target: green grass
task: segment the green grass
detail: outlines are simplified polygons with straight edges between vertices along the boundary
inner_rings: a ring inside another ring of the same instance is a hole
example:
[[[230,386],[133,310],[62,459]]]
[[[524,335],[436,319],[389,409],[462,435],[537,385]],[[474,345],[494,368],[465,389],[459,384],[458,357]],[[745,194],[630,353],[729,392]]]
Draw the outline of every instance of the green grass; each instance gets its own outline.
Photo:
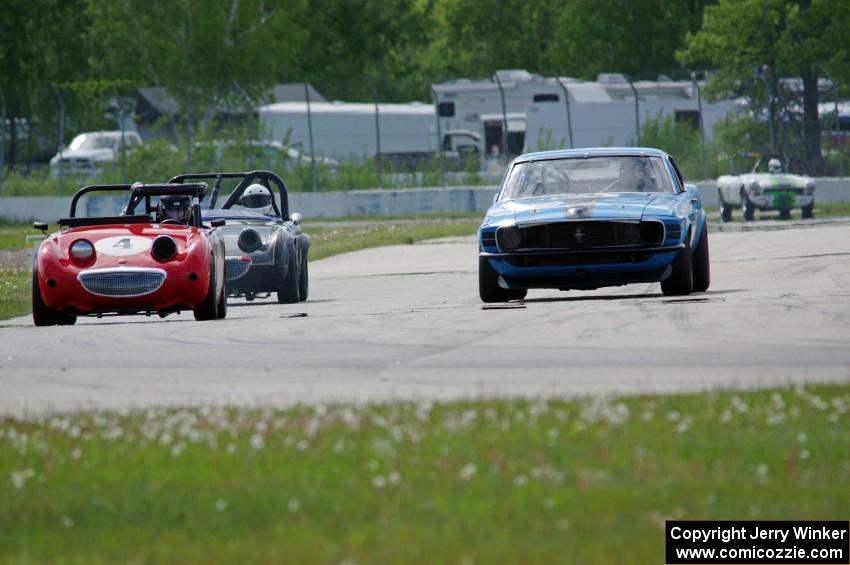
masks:
[[[25,239],[27,235],[39,235],[41,232],[33,228],[31,223],[5,222],[0,221],[0,250],[11,249],[24,249],[27,245]]]
[[[663,563],[664,519],[846,519],[850,500],[850,385],[836,385],[771,391],[571,401],[474,401],[432,405],[428,402],[357,406],[326,406],[252,410],[227,408],[160,409],[119,413],[84,413],[0,422],[0,555],[8,562],[329,563],[607,563]]]
[[[30,279],[31,274],[27,269],[21,268],[0,268],[0,320],[22,315],[27,314],[31,308]]]

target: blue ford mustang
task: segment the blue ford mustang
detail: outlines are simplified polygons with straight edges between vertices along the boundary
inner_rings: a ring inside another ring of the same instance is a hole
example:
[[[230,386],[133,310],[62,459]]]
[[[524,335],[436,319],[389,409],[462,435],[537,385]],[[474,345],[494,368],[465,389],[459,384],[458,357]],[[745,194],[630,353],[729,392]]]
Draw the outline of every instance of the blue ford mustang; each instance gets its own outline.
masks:
[[[525,298],[528,288],[587,289],[636,283],[660,282],[664,295],[684,295],[694,291],[704,291],[709,287],[710,275],[706,215],[695,186],[686,184],[674,159],[663,151],[646,148],[595,148],[530,153],[517,157],[509,166],[501,187],[479,230],[479,292],[483,302],[499,302]]]

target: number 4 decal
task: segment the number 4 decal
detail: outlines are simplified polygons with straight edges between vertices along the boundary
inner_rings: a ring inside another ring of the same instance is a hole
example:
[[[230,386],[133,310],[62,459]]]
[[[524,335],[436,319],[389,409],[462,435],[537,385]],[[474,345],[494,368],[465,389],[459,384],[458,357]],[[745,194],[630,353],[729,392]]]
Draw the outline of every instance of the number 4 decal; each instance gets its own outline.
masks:
[[[113,248],[127,249],[131,249],[132,245],[131,239],[127,237],[128,238],[123,238],[116,242],[113,246]]]

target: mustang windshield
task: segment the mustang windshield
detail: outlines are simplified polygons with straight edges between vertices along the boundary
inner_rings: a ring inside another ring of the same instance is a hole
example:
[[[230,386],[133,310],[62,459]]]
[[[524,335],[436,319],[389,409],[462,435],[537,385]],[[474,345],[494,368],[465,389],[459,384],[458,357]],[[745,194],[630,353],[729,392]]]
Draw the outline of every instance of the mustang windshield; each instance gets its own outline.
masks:
[[[673,184],[661,158],[652,156],[607,156],[601,157],[555,159],[518,163],[512,168],[501,199],[516,199],[565,194],[589,194],[609,192],[674,192]]]

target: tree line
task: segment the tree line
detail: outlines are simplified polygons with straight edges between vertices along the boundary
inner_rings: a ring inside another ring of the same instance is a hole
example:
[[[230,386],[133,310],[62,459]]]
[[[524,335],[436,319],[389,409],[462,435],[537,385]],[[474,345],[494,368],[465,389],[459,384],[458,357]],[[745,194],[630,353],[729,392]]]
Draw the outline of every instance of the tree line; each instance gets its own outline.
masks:
[[[460,77],[488,77],[495,69],[520,68],[539,73],[593,79],[601,72],[621,72],[635,79],[654,79],[660,74],[686,76],[686,69],[716,69],[708,93],[712,97],[745,96],[762,124],[770,124],[773,144],[795,142],[778,134],[790,115],[804,114],[800,141],[809,160],[820,158],[817,78],[827,76],[839,85],[850,84],[850,61],[847,50],[850,28],[850,2],[835,0],[156,0],[6,0],[0,19],[0,93],[10,129],[17,127],[16,116],[37,127],[41,115],[56,108],[47,86],[74,91],[77,107],[69,108],[69,120],[85,121],[83,114],[103,114],[103,97],[131,86],[164,86],[180,105],[189,124],[205,119],[214,105],[235,94],[234,82],[250,95],[278,82],[310,82],[329,99],[401,101],[430,99],[429,84]],[[801,77],[802,94],[781,88],[780,77]],[[11,131],[6,154],[15,162],[15,131]],[[31,94],[41,87],[41,97]]]

